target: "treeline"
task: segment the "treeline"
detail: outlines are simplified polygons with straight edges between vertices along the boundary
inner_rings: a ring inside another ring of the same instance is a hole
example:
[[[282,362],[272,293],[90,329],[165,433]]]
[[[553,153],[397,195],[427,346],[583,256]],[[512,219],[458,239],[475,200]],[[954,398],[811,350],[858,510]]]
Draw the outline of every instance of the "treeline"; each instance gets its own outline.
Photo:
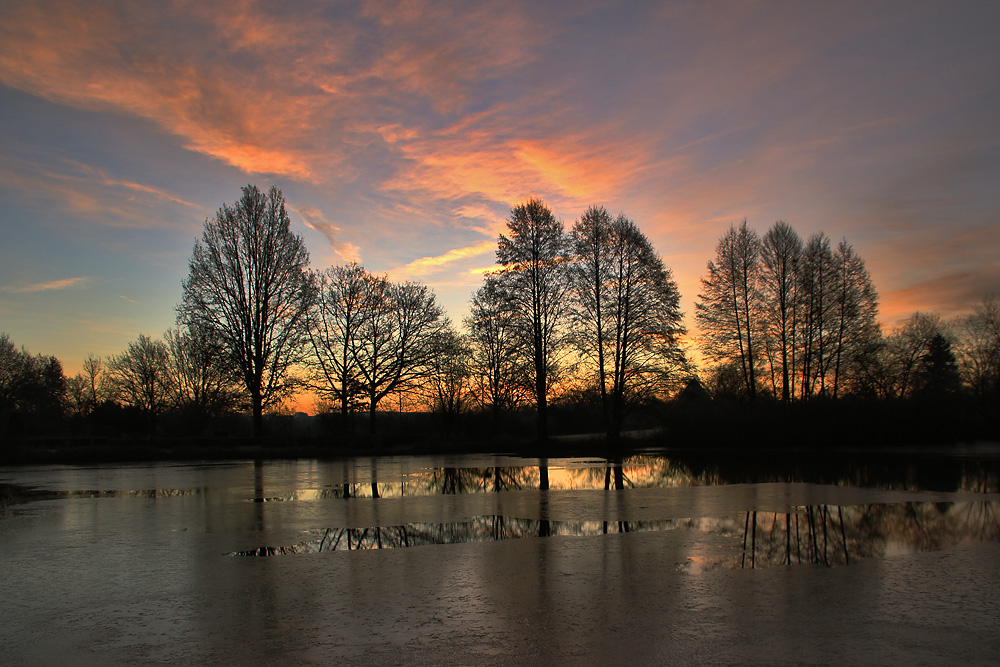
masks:
[[[761,396],[786,403],[825,399],[945,399],[968,395],[986,404],[997,399],[1000,386],[1000,303],[990,295],[969,314],[947,323],[935,314],[917,313],[887,333],[879,326],[877,293],[862,259],[845,239],[834,247],[826,235],[818,232],[804,242],[788,224],[779,220],[762,238],[744,222],[731,228],[719,243],[698,297],[696,319],[704,334],[701,344],[705,357],[715,362],[705,375],[712,395],[751,399]]]
[[[886,405],[918,401],[923,405],[960,403],[995,428],[1000,380],[1000,304],[991,296],[967,316],[951,321],[919,313],[890,333],[879,326],[877,293],[862,259],[845,239],[835,245],[822,233],[803,241],[789,224],[779,221],[761,237],[745,223],[733,225],[721,238],[703,280],[694,315],[703,335],[697,342],[709,366],[697,371],[685,346],[679,294],[671,272],[633,220],[591,206],[567,231],[543,202],[533,199],[512,208],[506,232],[498,237],[497,265],[471,297],[469,316],[458,326],[451,322],[426,284],[391,281],[354,264],[312,270],[302,238],[292,232],[281,192],[248,186],[234,205],[223,205],[193,248],[175,327],[158,340],[142,334],[119,355],[86,358],[81,372],[67,379],[55,357],[33,356],[4,335],[0,339],[0,432],[6,435],[203,435],[265,433],[265,414],[281,414],[294,395],[307,391],[320,399],[322,428],[310,432],[335,438],[375,431],[384,412],[424,413],[418,430],[448,437],[487,438],[500,434],[547,439],[552,421],[557,432],[599,431],[614,440],[628,427],[667,427],[689,438],[735,414],[775,417],[771,407],[863,403],[902,419],[909,413]]]

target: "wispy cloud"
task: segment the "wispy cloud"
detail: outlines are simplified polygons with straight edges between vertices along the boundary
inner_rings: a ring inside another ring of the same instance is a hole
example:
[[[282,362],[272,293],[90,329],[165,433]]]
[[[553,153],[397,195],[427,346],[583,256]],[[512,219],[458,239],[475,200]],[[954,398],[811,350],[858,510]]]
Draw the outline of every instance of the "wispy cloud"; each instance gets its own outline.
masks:
[[[0,180],[4,187],[17,190],[29,199],[53,201],[75,217],[84,216],[107,226],[145,228],[162,227],[168,219],[161,214],[163,206],[180,206],[189,211],[208,212],[203,207],[165,189],[133,181],[113,177],[105,170],[73,160],[61,159],[44,163],[7,156],[0,156]]]
[[[84,276],[41,282],[23,286],[10,286],[0,287],[0,291],[17,294],[28,293],[33,293],[47,291],[59,291],[81,286],[89,281],[91,278]]]
[[[299,215],[305,225],[325,236],[334,252],[345,262],[361,262],[360,248],[356,245],[340,240],[341,228],[329,221],[321,211],[315,207],[303,205],[289,207]]]
[[[390,276],[397,280],[409,279],[435,273],[444,270],[456,262],[488,253],[496,250],[496,241],[483,241],[473,246],[453,249],[441,255],[432,257],[423,257],[388,272]]]

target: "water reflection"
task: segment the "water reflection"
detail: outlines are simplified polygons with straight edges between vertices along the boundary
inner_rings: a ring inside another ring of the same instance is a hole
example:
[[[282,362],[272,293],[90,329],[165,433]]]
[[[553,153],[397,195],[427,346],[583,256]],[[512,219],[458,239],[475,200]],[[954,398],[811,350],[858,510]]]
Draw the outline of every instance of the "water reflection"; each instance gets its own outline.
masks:
[[[997,503],[991,500],[955,503],[930,502],[893,504],[869,504],[857,506],[808,506],[786,514],[754,511],[745,513],[740,568],[753,568],[804,563],[818,564],[830,567],[849,564],[859,559],[947,549],[969,543],[1000,541],[1000,522]]]
[[[264,495],[259,488],[254,501],[384,498],[432,495],[452,495],[524,490],[621,490],[639,488],[666,488],[771,482],[811,483],[891,490],[963,491],[981,493],[1000,493],[1000,471],[997,459],[928,459],[924,466],[919,459],[892,457],[880,460],[877,456],[856,457],[848,462],[810,458],[797,459],[791,454],[782,455],[779,461],[764,455],[749,459],[742,455],[705,462],[695,457],[684,460],[656,454],[642,454],[619,458],[511,460],[518,465],[473,467],[467,466],[433,465],[386,469],[386,464],[371,460],[362,465],[344,464],[335,481],[317,476],[311,481],[326,482],[320,486],[303,485],[283,495]]]
[[[0,484],[0,506],[4,506],[31,501],[44,500],[116,498],[123,499],[146,499],[171,498],[202,495],[207,491],[203,488],[175,489],[139,489],[135,490],[113,489],[100,489],[55,491],[39,489],[30,489],[8,484]]]
[[[289,546],[264,546],[228,554],[235,556],[268,556],[376,549],[387,549],[538,537],[570,536],[581,537],[619,533],[677,531],[722,537],[720,551],[676,564],[679,570],[695,573],[713,569],[751,569],[802,564],[816,564],[829,567],[848,565],[861,559],[951,548],[968,543],[1000,541],[1000,522],[996,501],[947,503],[921,502],[848,506],[815,505],[798,507],[787,513],[750,511],[737,516],[653,521],[560,521],[499,516],[478,516],[467,522],[439,523],[412,522],[397,526],[358,528],[332,528],[310,531],[308,539]]]

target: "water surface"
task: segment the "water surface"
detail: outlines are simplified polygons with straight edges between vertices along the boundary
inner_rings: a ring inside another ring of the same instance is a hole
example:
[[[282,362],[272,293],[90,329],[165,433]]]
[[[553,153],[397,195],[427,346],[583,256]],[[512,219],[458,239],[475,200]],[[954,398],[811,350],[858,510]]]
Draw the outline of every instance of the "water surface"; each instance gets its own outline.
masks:
[[[501,456],[368,458],[333,462],[306,461],[0,468],[3,502],[0,519],[5,575],[0,583],[0,637],[12,664],[116,663],[311,664],[559,664],[713,662],[751,664],[839,662],[893,664],[936,661],[992,664],[1000,655],[1000,552],[995,460],[986,454],[942,457],[934,474],[906,469],[907,456],[851,469],[821,471],[797,463],[781,471],[739,466],[735,478],[726,468],[652,455],[613,460],[593,458],[540,460]]]

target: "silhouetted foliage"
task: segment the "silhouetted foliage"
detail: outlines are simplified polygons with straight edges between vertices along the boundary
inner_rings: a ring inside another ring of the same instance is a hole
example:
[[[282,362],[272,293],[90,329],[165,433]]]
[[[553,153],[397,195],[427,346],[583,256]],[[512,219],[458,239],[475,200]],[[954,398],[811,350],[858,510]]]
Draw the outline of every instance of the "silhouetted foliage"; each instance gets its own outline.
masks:
[[[66,409],[68,387],[59,360],[53,356],[38,355],[33,357],[25,348],[18,349],[8,335],[4,333],[0,335],[0,429],[18,433],[25,430],[32,422],[58,424]]]
[[[941,333],[937,333],[930,340],[925,353],[917,366],[914,377],[914,395],[924,399],[941,400],[954,396],[959,392],[961,383],[957,364],[950,341]]]
[[[1000,409],[1000,301],[994,296],[987,296],[981,304],[977,305],[973,313],[959,319],[955,326],[958,333],[958,341],[955,347],[957,362],[964,382],[972,393],[986,406],[990,406],[995,410]]]
[[[778,221],[765,235],[761,244],[762,262],[762,291],[770,297],[764,302],[763,313],[766,352],[770,368],[771,384],[776,395],[780,395],[782,401],[787,403],[794,397],[796,340],[799,310],[798,273],[803,245],[797,233],[785,221]]]
[[[696,316],[704,332],[702,346],[706,357],[717,363],[734,363],[739,369],[744,387],[740,393],[752,399],[763,390],[787,403],[791,400],[839,396],[845,392],[858,393],[869,382],[860,358],[870,356],[878,341],[877,296],[864,262],[845,240],[833,250],[828,236],[818,232],[804,244],[788,223],[778,220],[761,241],[743,222],[738,229],[734,225],[718,244],[715,260],[708,265],[708,276],[703,278]]]
[[[429,399],[432,412],[439,419],[442,432],[446,435],[453,435],[456,431],[459,417],[468,410],[470,401],[471,351],[468,339],[460,335],[452,328],[448,327],[440,332],[433,341],[435,349],[430,362],[430,372],[422,393]]]

